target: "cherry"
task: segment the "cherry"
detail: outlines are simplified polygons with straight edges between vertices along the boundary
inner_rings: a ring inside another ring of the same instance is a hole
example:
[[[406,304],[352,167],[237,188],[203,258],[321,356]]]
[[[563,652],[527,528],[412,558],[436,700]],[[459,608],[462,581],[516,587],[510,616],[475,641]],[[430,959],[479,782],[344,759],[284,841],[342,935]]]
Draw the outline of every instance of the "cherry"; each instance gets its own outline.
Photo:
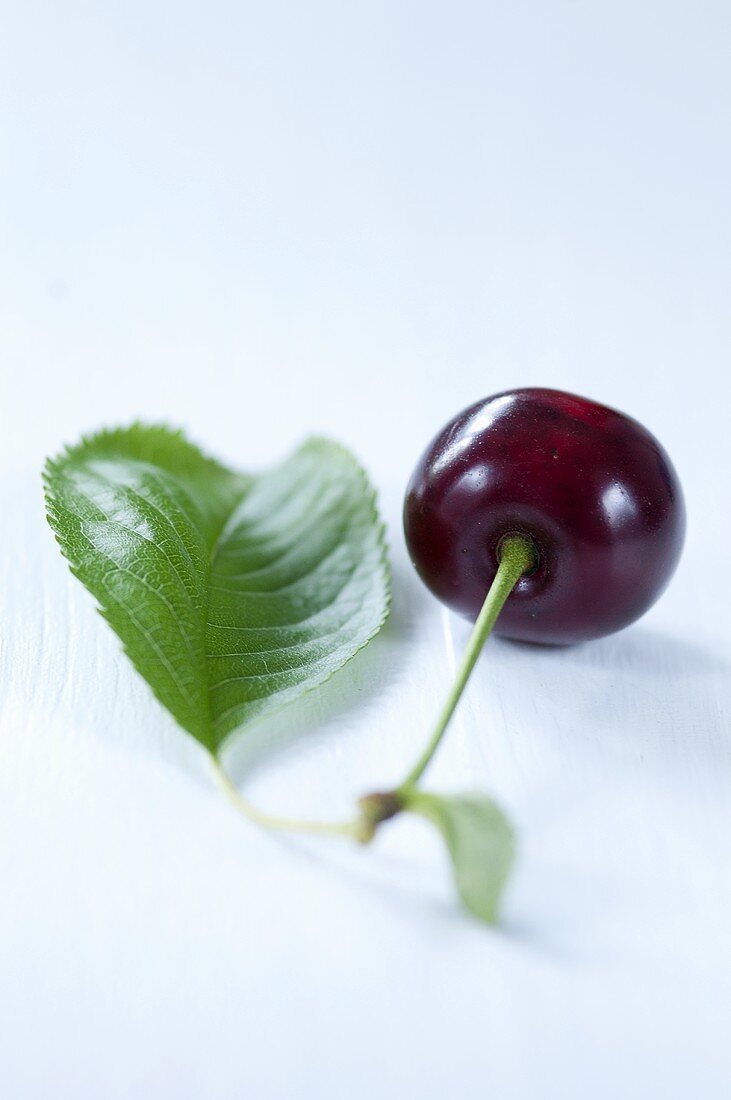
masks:
[[[535,549],[534,567],[517,581],[498,618],[494,632],[518,640],[543,643],[574,643],[608,634],[632,623],[656,601],[673,573],[682,549],[685,525],[683,497],[678,478],[666,452],[650,432],[632,418],[587,399],[549,389],[525,387],[480,400],[453,418],[432,441],[417,465],[407,489],[404,518],[407,546],[419,575],[435,595],[454,610],[476,619],[498,569],[502,541],[509,535],[522,535]]]

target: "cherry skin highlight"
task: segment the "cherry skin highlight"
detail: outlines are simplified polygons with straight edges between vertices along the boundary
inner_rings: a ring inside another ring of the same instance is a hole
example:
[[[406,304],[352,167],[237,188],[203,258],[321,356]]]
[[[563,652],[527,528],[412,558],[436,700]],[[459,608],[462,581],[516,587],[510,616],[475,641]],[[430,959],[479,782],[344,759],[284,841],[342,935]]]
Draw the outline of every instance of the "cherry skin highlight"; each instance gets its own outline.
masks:
[[[495,633],[518,640],[549,644],[575,643],[612,633],[634,622],[657,600],[675,570],[684,541],[685,513],[681,487],[669,457],[655,437],[633,418],[584,398],[549,389],[525,388],[502,393],[478,402],[454,417],[433,440],[417,465],[407,489],[404,512],[405,537],[412,561],[423,581],[439,599],[459,613],[475,620],[498,567],[500,542],[507,534],[522,534],[532,540],[537,554],[537,567],[518,582],[496,622]]]

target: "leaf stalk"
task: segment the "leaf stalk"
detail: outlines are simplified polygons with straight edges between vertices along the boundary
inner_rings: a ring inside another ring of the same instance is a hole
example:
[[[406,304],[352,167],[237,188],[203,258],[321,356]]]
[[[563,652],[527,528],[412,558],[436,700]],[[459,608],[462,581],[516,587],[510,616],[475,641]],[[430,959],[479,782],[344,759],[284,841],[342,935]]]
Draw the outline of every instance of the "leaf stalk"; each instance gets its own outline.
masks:
[[[330,835],[347,836],[353,839],[361,840],[362,823],[358,820],[343,822],[324,822],[289,818],[272,815],[260,810],[241,795],[218,758],[211,754],[211,760],[213,776],[219,788],[231,804],[250,821],[266,829],[316,835]]]

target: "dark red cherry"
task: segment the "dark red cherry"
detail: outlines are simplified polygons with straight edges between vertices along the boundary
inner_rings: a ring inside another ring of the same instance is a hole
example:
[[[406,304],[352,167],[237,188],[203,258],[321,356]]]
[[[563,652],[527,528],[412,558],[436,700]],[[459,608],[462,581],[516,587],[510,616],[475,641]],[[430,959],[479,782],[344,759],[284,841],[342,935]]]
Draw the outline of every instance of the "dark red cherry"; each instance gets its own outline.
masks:
[[[658,441],[638,422],[619,412],[583,398],[550,389],[528,388],[501,393],[476,403],[451,420],[430,445],[416,467],[407,490],[404,514],[406,541],[416,570],[432,592],[449,606],[474,620],[497,570],[500,539],[512,532],[532,538],[539,559],[534,572],[520,579],[499,617],[494,632],[516,639],[544,643],[572,643],[605,635],[632,623],[652,605],[668,583],[679,558],[684,538],[685,516],[681,487],[670,459]]]

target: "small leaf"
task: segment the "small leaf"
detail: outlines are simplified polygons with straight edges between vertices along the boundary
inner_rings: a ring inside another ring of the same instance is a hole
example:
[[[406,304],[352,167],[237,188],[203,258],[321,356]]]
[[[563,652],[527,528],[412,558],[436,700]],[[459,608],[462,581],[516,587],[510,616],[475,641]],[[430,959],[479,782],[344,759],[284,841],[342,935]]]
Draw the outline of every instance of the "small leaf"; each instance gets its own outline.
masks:
[[[163,427],[136,425],[126,429],[101,432],[47,463],[44,475],[48,518],[72,571],[94,595],[105,618],[120,637],[129,658],[179,724],[215,754],[231,733],[326,680],[375,635],[388,614],[389,582],[383,532],[368,479],[346,448],[325,439],[310,439],[279,466],[256,477],[236,472],[205,456],[179,433]]]
[[[480,919],[489,923],[496,923],[500,898],[512,864],[514,853],[514,830],[498,806],[490,798],[478,794],[446,797],[414,790],[405,797],[405,808],[430,820],[443,835],[452,861],[455,880],[459,895],[467,909]]]

